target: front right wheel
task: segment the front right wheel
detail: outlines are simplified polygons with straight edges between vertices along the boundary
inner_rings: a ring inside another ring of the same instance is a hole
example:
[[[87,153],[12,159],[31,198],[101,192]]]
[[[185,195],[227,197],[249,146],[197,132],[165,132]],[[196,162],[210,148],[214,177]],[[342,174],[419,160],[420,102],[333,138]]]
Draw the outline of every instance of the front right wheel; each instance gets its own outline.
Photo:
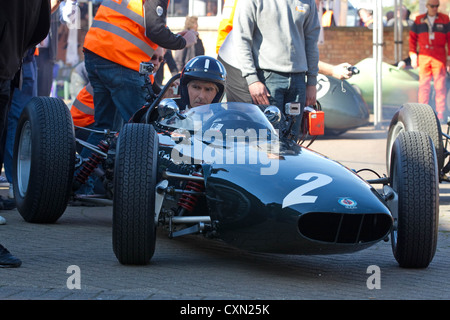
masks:
[[[143,265],[148,264],[154,253],[156,238],[155,207],[155,196],[157,169],[158,137],[152,125],[137,123],[129,123],[124,126],[119,134],[114,176],[113,219],[113,251],[121,264]]]
[[[390,207],[394,220],[394,224],[391,236],[392,249],[395,258],[401,267],[412,268],[426,268],[432,260],[436,250],[438,230],[439,202],[438,168],[434,146],[429,136],[423,132],[411,132],[401,131],[392,146],[390,173],[390,185],[397,195],[398,204]]]

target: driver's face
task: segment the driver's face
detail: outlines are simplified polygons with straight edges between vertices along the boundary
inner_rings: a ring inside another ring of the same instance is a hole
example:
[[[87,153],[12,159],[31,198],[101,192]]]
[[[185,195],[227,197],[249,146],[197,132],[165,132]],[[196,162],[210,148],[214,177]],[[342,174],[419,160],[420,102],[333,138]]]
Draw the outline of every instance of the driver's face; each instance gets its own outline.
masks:
[[[193,108],[203,105],[212,103],[212,102],[218,91],[217,87],[214,83],[205,81],[196,80],[192,80],[187,85],[190,104],[190,107]]]

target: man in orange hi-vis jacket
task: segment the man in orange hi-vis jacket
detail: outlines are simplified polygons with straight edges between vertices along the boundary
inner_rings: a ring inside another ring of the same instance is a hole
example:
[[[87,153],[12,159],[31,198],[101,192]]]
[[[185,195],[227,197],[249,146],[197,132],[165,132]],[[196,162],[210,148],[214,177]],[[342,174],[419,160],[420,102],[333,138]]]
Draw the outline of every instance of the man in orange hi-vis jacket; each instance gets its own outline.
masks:
[[[447,50],[450,49],[450,27],[448,15],[444,14],[438,12],[439,0],[426,0],[427,13],[417,16],[410,30],[409,51],[409,55],[411,59],[411,66],[415,68],[419,67],[419,84],[418,103],[429,104],[430,84],[432,77],[436,94],[435,102],[437,115],[440,121],[444,122],[444,115],[446,111],[446,72],[449,68],[450,62]]]
[[[193,31],[184,31],[177,34],[172,33],[166,26],[166,19],[169,0],[104,0],[98,10],[84,41],[85,65],[94,94],[95,130],[101,131],[113,128],[116,111],[118,111],[125,122],[140,108],[145,104],[147,93],[143,87],[145,83],[145,78],[139,74],[140,62],[149,62],[157,46],[173,50],[182,49],[194,45],[197,38],[197,33]],[[88,139],[89,143],[96,145],[102,138],[101,134],[92,133]],[[88,157],[91,151],[85,150],[82,154],[83,158]]]
[[[85,127],[92,128],[95,121],[94,118],[94,94],[92,86],[89,82],[84,86],[78,94],[72,105],[70,110],[73,120],[74,126],[79,127]],[[155,51],[150,61],[154,66],[153,74],[149,76],[152,84],[153,91],[157,94],[162,90],[157,84],[155,84],[153,75],[157,72],[160,66],[164,59],[165,50],[159,46]],[[77,135],[81,134],[88,131],[82,130],[76,130],[75,131]],[[80,136],[81,139],[86,140],[87,136]]]

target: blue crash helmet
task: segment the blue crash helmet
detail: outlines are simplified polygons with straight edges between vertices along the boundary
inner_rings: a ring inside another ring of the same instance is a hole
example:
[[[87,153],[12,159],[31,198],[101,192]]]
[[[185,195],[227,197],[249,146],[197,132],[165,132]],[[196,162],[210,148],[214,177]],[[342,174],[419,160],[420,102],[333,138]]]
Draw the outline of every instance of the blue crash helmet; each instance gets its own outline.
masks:
[[[191,80],[198,80],[212,82],[218,86],[218,92],[211,103],[216,103],[221,101],[225,93],[226,71],[222,63],[216,59],[209,56],[196,56],[187,62],[181,73],[179,91],[181,98],[180,104],[183,108],[189,104],[189,99],[187,85]]]

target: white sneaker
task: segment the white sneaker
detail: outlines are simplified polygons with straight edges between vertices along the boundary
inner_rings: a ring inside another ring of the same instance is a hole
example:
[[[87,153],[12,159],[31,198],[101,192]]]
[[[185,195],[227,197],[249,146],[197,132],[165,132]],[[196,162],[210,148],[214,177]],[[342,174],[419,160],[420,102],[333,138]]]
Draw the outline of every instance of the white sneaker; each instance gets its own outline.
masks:
[[[0,217],[0,225],[2,225],[6,224],[6,219],[1,216]]]
[[[14,194],[13,185],[11,182],[9,185],[8,198],[10,199],[14,199]]]

